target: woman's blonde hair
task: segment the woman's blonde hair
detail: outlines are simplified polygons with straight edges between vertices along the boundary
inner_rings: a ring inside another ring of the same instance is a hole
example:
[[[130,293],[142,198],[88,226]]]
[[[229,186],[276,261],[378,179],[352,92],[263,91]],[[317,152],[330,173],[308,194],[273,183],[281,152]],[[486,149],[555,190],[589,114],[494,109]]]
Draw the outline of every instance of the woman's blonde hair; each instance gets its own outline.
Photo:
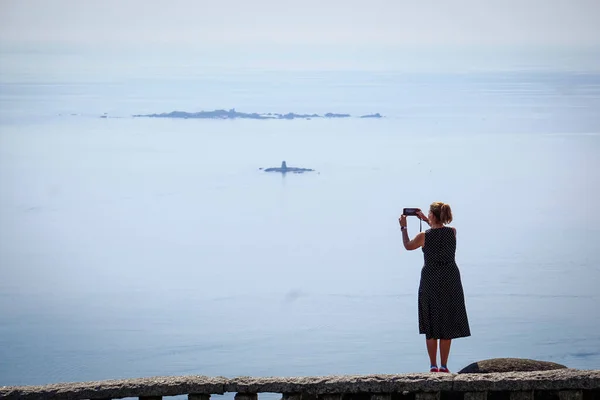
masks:
[[[433,213],[435,217],[439,222],[443,224],[447,224],[451,222],[453,218],[452,217],[452,213],[450,205],[442,202],[433,202],[430,207],[431,212]]]

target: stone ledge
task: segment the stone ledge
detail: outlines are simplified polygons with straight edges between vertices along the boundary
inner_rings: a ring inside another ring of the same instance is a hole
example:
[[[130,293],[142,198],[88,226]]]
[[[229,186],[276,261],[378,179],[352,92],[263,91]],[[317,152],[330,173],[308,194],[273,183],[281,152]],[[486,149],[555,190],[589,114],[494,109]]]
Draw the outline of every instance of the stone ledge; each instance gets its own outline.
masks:
[[[184,377],[158,377],[116,380],[111,380],[75,383],[63,383],[39,386],[0,387],[0,399],[51,399],[62,400],[91,399],[113,399],[129,397],[150,396],[171,396],[185,394],[223,394],[225,385],[229,379],[221,377],[186,376]]]
[[[548,390],[579,390],[600,389],[600,370],[586,370],[563,369],[548,371],[477,374],[435,374],[428,373],[416,374],[340,376],[304,377],[267,377],[263,378],[245,377],[232,378],[199,376],[169,377],[159,377],[75,383],[66,383],[37,386],[0,387],[0,400],[29,400],[38,399],[49,400],[112,399],[146,396],[171,396],[189,394],[221,394],[225,392],[254,393],[272,392],[277,393],[306,393],[316,395],[339,393],[380,393],[453,391],[460,392]]]
[[[447,374],[434,374],[427,373],[423,374],[377,375],[343,376],[303,377],[277,378],[262,378],[242,377],[231,379],[225,387],[227,392],[247,392],[258,393],[262,392],[324,394],[333,393],[387,393],[407,391],[447,391],[452,390],[453,375]]]
[[[600,388],[600,370],[557,369],[557,370],[525,372],[513,372],[478,374],[459,374],[455,376],[453,383],[453,390],[462,392],[471,391],[511,391],[544,390],[587,389],[596,389]]]

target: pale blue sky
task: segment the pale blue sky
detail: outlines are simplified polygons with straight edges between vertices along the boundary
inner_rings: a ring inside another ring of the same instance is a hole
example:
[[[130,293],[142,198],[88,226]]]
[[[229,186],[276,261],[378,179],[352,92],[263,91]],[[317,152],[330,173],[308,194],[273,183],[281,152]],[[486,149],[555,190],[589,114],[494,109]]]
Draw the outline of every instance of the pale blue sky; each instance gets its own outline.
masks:
[[[500,69],[523,68],[600,70],[600,0],[435,0],[404,1],[398,0],[315,0],[293,1],[283,0],[225,1],[183,0],[0,0],[0,46],[11,51],[31,49],[53,51],[57,49],[90,52],[125,51],[128,60],[117,58],[116,64],[128,65],[139,55],[147,64],[149,50],[163,52],[167,46],[174,52],[169,57],[179,65],[183,53],[187,63],[201,68],[216,68],[234,65],[251,68],[316,69],[354,69],[443,68]],[[195,60],[188,55],[200,54]],[[153,60],[161,64],[166,60]]]

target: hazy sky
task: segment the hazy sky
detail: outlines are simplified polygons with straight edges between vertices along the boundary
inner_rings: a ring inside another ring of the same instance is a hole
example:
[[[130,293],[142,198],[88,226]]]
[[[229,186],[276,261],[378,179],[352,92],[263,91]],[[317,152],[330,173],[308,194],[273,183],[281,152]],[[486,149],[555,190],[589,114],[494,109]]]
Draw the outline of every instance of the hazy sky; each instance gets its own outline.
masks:
[[[94,44],[104,42],[140,42],[144,43],[179,42],[190,44],[207,41],[226,44],[235,43],[297,43],[308,44],[331,43],[370,43],[374,41],[396,45],[471,45],[475,44],[534,45],[600,45],[600,0],[421,0],[417,1],[387,0],[305,0],[301,1],[271,0],[204,1],[194,0],[1,0],[2,8],[0,24],[2,41],[69,42]]]
[[[260,49],[263,63],[278,61],[282,65],[293,65],[301,61],[313,60],[334,65],[336,60],[365,65],[370,61],[376,65],[403,61],[390,56],[389,50],[401,49],[418,53],[426,49],[436,49],[437,58],[450,61],[482,52],[478,58],[487,61],[497,53],[513,59],[541,57],[547,63],[568,61],[598,70],[600,43],[600,0],[368,0],[306,0],[302,1],[272,0],[234,1],[168,0],[0,0],[0,44],[4,48],[32,47],[54,49],[58,46],[77,46],[92,49],[141,49],[170,47],[195,51],[211,50],[213,59],[246,62],[252,57],[238,54],[233,58],[231,51],[243,48]],[[271,48],[280,52],[292,49],[303,52],[301,59],[291,60],[270,52]],[[348,55],[354,51],[367,48],[388,49],[386,54]],[[576,61],[557,54],[566,51],[569,55],[578,54]],[[319,49],[327,49],[327,62]],[[452,56],[448,49],[456,49],[458,55]]]

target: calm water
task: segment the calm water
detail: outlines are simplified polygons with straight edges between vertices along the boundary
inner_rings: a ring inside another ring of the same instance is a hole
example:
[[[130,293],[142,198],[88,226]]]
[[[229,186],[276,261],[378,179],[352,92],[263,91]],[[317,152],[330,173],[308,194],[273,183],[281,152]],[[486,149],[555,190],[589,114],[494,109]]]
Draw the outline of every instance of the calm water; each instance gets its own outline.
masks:
[[[162,375],[296,375],[424,372],[428,367],[423,337],[418,335],[416,298],[423,253],[403,250],[397,220],[402,207],[425,207],[436,199],[452,204],[458,236],[457,262],[460,266],[473,336],[454,342],[449,367],[455,371],[476,360],[495,357],[524,357],[548,360],[583,369],[600,369],[600,333],[598,244],[600,240],[600,75],[530,74],[427,76],[392,74],[326,73],[294,74],[258,72],[207,76],[100,82],[3,82],[0,87],[0,386]],[[386,119],[263,121],[129,119],[130,114],[234,107],[244,112],[348,112],[356,115],[381,112]],[[314,168],[317,173],[280,175],[261,172],[260,167],[278,166],[284,159],[291,166]],[[418,221],[409,220],[410,235],[419,231]],[[99,119],[104,112],[115,118]]]

